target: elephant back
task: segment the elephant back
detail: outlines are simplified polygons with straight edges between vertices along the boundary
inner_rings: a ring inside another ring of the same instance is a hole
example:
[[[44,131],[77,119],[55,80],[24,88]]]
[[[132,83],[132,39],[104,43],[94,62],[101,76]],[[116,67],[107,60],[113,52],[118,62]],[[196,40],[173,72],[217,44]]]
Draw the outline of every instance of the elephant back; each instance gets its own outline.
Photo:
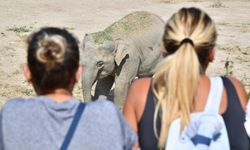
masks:
[[[148,34],[151,37],[150,32],[154,31],[156,33],[161,32],[159,33],[163,32],[164,28],[164,21],[158,16],[149,12],[145,11],[137,11],[127,15],[121,19],[115,22],[102,31],[98,32],[92,34],[95,43],[102,43],[107,40],[111,40],[121,38],[126,38],[135,39],[144,35],[144,36]]]

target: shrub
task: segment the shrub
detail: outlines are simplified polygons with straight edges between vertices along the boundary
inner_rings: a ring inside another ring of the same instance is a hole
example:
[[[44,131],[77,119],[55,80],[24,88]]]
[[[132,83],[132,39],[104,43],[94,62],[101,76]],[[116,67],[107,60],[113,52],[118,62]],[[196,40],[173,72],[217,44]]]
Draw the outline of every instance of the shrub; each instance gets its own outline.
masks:
[[[219,0],[217,0],[212,4],[211,3],[210,7],[215,8],[221,8],[226,6]]]

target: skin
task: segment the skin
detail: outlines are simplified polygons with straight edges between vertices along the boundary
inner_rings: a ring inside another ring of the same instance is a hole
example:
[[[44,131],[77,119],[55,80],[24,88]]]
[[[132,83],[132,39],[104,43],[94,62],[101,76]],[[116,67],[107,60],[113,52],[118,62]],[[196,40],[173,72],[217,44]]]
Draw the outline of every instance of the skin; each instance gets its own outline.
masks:
[[[140,76],[151,76],[153,73],[157,64],[161,58],[161,53],[160,42],[164,28],[164,21],[157,16],[144,12],[135,12],[113,23],[112,25],[101,31],[85,35],[83,42],[83,49],[82,58],[84,58],[82,62],[85,69],[83,72],[83,79],[82,83],[83,87],[83,94],[84,100],[89,101],[92,99],[102,99],[108,97],[113,83],[115,84],[114,93],[114,101],[117,107],[122,107],[126,98],[128,89],[135,77]],[[94,97],[91,97],[91,89],[96,80],[97,84]],[[108,43],[114,46],[108,46]],[[98,63],[102,61],[102,65]]]
[[[55,89],[53,93],[46,94],[45,96],[46,96],[51,99],[55,101],[60,103],[64,102],[73,98],[72,94],[73,88],[72,88],[68,90],[63,89],[61,88],[57,88],[59,89]],[[22,71],[25,78],[27,82],[31,83],[32,85],[32,76],[29,68],[27,64],[24,64],[22,68]],[[79,66],[76,72],[74,77],[72,77],[76,79],[73,81],[76,81],[73,85],[74,88],[75,83],[78,82],[81,76],[82,72],[82,66]],[[136,145],[134,149],[133,147],[133,150],[136,150]]]
[[[55,89],[53,93],[46,94],[45,96],[46,96],[53,100],[57,102],[63,102],[68,100],[74,97],[72,95],[73,86],[72,88],[68,90],[61,88]],[[25,78],[29,83],[33,83],[31,82],[32,80],[32,76],[29,68],[27,64],[24,64],[22,68],[22,71]],[[80,66],[79,66],[76,72],[74,77],[76,82],[79,81],[82,71],[82,67]],[[74,84],[75,86],[75,83]]]
[[[149,88],[152,78],[144,78],[136,81],[132,84],[128,92],[123,111],[123,113],[125,117],[131,126],[135,131],[137,134],[138,132],[138,124],[141,119],[145,106],[148,92]],[[199,83],[197,98],[196,98],[192,112],[203,112],[207,101],[210,87],[210,83],[209,78],[206,74],[201,74]],[[233,77],[229,77],[233,84],[236,89],[238,95],[240,100],[241,105],[244,111],[246,111],[247,99],[247,94],[245,90],[243,85],[237,79]],[[223,90],[219,113],[222,114],[226,111],[227,105],[227,96],[225,88]],[[209,62],[213,60],[215,54],[215,50],[213,50],[209,55],[207,61]],[[138,147],[138,143],[136,147],[137,149]]]
[[[114,100],[117,106],[122,106],[127,95],[127,91],[132,81],[137,76],[151,76],[155,70],[156,66],[162,58],[161,55],[160,47],[155,46],[153,50],[145,48],[143,52],[145,54],[138,53],[136,48],[133,46],[135,42],[126,41],[120,40],[121,44],[117,42],[118,48],[112,51],[112,50],[98,49],[94,49],[88,48],[87,41],[85,50],[84,48],[83,58],[86,58],[83,64],[85,68],[83,72],[83,94],[85,100],[90,100],[90,91],[93,84],[97,79],[97,85],[96,87],[94,99],[100,99],[100,96],[108,96],[113,83],[115,83],[114,96]],[[118,50],[123,50],[121,58],[116,54]],[[95,65],[102,61],[104,66],[99,67]],[[115,63],[118,56],[121,61],[120,64]],[[102,70],[110,70],[105,72]],[[120,45],[124,44],[124,46]],[[152,57],[145,57],[150,56]]]

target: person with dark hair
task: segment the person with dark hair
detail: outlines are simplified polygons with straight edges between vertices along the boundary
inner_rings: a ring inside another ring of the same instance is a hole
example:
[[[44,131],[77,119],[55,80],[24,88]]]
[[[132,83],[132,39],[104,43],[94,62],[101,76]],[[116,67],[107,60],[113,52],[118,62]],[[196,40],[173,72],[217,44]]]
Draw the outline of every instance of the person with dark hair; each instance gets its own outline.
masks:
[[[245,112],[247,100],[247,95],[243,85],[236,79],[232,77],[209,77],[205,72],[209,63],[213,61],[215,54],[215,48],[217,36],[215,25],[211,18],[203,11],[197,8],[182,8],[171,17],[166,24],[162,42],[163,40],[164,54],[168,55],[159,66],[154,76],[150,78],[139,79],[133,83],[129,90],[123,112],[125,116],[131,125],[138,134],[139,138],[139,145],[142,150],[152,150],[161,149],[175,143],[168,143],[170,135],[174,134],[178,136],[192,124],[191,116],[196,113],[202,113],[206,111],[206,108],[213,108],[219,116],[223,118],[222,120],[228,136],[231,150],[249,150],[249,140],[244,128]],[[180,126],[175,133],[170,134],[172,123],[178,119]],[[218,95],[222,95],[218,100],[214,97],[209,96],[219,91]],[[222,85],[216,88],[216,84]],[[201,140],[197,142],[205,142]]]
[[[73,97],[72,92],[75,83],[79,80],[81,72],[81,67],[79,64],[79,53],[78,42],[69,32],[64,29],[49,27],[45,27],[34,33],[28,38],[28,47],[27,64],[23,66],[23,73],[27,81],[31,83],[37,95],[31,98],[26,99],[22,98],[15,98],[7,101],[1,110],[0,115],[0,150],[64,150],[68,149],[77,150],[127,150],[131,149],[137,140],[136,135],[131,127],[130,127],[121,114],[115,107],[113,103],[105,100],[101,100],[89,103],[83,103]]]

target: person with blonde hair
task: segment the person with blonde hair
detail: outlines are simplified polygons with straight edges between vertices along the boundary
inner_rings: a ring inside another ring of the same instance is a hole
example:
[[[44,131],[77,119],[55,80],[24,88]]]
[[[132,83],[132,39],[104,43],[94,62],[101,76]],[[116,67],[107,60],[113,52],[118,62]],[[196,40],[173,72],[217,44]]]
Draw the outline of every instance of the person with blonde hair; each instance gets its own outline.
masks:
[[[216,86],[212,88],[212,80],[215,78],[221,82],[222,86],[218,104],[218,112],[223,118],[228,136],[231,150],[247,150],[249,147],[249,141],[244,126],[244,121],[247,99],[247,95],[243,85],[236,79],[232,77],[227,78],[225,77],[210,77],[205,73],[209,63],[213,61],[215,56],[215,49],[217,34],[215,25],[211,18],[203,11],[198,8],[183,8],[173,14],[166,24],[163,39],[164,55],[168,55],[159,66],[154,76],[150,78],[139,79],[132,84],[129,90],[123,112],[130,124],[138,134],[139,138],[139,147],[143,150],[148,150],[163,149],[167,143],[171,125],[178,117],[180,120],[180,130],[184,131],[184,128],[191,124],[191,114],[198,112],[204,112],[208,104],[211,108],[216,110],[216,103],[212,98],[208,98],[212,91],[217,91]],[[218,86],[218,91],[220,90]]]
[[[72,91],[74,86],[80,77],[81,71],[81,67],[79,64],[79,51],[77,39],[65,29],[50,27],[45,27],[34,33],[30,37],[28,41],[28,47],[27,64],[24,65],[23,70],[24,75],[27,81],[31,83],[37,95],[28,99],[20,98],[15,98],[7,101],[0,112],[0,150],[65,150],[69,149],[74,150],[130,150],[137,141],[137,137],[133,130],[125,120],[120,112],[115,107],[113,103],[105,100],[101,100],[89,103],[83,103],[79,100],[73,97]]]

